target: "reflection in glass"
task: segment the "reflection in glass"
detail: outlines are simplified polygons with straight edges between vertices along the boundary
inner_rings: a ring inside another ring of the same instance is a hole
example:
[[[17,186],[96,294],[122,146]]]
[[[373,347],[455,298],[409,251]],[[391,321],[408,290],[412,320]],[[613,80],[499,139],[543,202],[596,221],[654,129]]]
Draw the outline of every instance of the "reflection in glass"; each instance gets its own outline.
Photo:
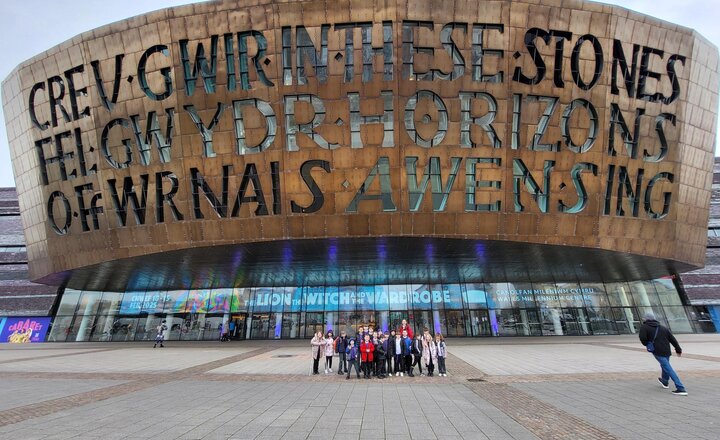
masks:
[[[652,281],[638,281],[628,283],[633,296],[634,304],[639,307],[650,307],[660,305],[660,302],[656,291]]]
[[[104,292],[97,312],[100,315],[114,315],[118,314],[123,296],[123,292]]]
[[[232,299],[233,289],[215,289],[211,290],[208,298],[208,303],[206,309],[208,313],[225,313],[229,311],[231,299]]]
[[[205,331],[203,332],[202,339],[205,340],[220,340],[221,334],[220,330],[223,328],[223,332],[228,329],[224,329],[224,323],[222,314],[217,316],[207,316],[205,320]]]
[[[660,303],[665,306],[681,306],[682,304],[680,297],[673,281],[671,278],[667,277],[654,280],[654,285],[659,297]]]
[[[661,323],[669,326],[676,333],[701,331],[709,325],[701,324],[694,309],[686,309],[671,277],[652,281],[608,283],[476,283],[287,287],[266,287],[198,290],[105,292],[64,290],[47,341],[149,341],[154,338],[157,325],[165,318],[167,326],[166,340],[213,340],[219,337],[220,324],[229,326],[232,339],[310,338],[315,331],[333,330],[337,334],[343,330],[353,337],[358,325],[372,325],[381,332],[397,329],[403,319],[407,319],[412,328],[420,334],[426,326],[432,333],[442,333],[451,336],[503,336],[625,334],[637,333],[643,313],[652,311]],[[707,316],[703,322],[712,322]]]
[[[164,313],[181,313],[185,310],[185,306],[188,296],[188,292],[184,290],[177,290],[173,291],[168,291],[165,298],[164,303]],[[125,303],[125,297],[122,302]]]
[[[689,333],[693,331],[684,307],[680,306],[669,306],[663,308],[664,313],[667,321],[667,324],[672,331],[678,333]]]
[[[312,338],[317,331],[325,333],[325,325],[323,317],[323,313],[306,313],[305,322],[305,338]]]
[[[111,341],[121,341],[125,342],[134,340],[135,333],[137,329],[137,318],[122,317],[115,320],[112,325],[111,330]]]
[[[466,321],[461,310],[446,310],[445,313],[445,336],[466,336],[466,330],[464,325]]]
[[[430,310],[432,307],[432,297],[431,293],[430,286],[426,284],[412,284],[410,287],[410,296],[412,307],[416,310]]]
[[[389,302],[390,310],[401,311],[408,311],[408,290],[407,290],[409,286],[405,285],[388,285],[389,297]]]
[[[250,296],[250,288],[236,288],[232,290],[231,313],[247,312],[247,304],[249,300]]]
[[[290,338],[291,339],[298,338],[300,329],[300,313],[289,313],[285,312],[287,313],[283,313],[282,326],[282,332],[281,337],[284,339]]]
[[[356,307],[356,286],[343,286],[339,287],[327,287],[327,289],[334,289],[338,291],[338,296],[339,300],[338,309],[341,311],[354,311]]]
[[[73,322],[76,316],[56,316],[52,324],[47,340],[50,342],[65,342],[69,334],[73,332]]]
[[[357,286],[356,300],[357,310],[371,311],[375,310],[375,291],[374,286],[362,285],[364,286]]]
[[[74,315],[77,308],[77,306],[81,293],[82,292],[72,289],[65,289],[64,293],[56,314],[57,316],[61,316]]]

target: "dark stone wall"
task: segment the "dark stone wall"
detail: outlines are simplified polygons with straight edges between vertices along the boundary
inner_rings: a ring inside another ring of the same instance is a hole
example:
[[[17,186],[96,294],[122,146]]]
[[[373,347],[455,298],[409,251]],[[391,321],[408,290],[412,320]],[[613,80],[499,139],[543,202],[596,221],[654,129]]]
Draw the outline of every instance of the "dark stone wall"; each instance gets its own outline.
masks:
[[[690,301],[694,304],[720,303],[720,158],[715,157],[712,194],[710,209],[710,216],[708,230],[708,239],[705,268],[683,274],[681,278]]]
[[[57,294],[57,288],[55,287],[32,283],[28,279],[28,269],[25,242],[18,203],[18,198],[14,188],[0,188],[0,316],[41,315],[47,315]]]

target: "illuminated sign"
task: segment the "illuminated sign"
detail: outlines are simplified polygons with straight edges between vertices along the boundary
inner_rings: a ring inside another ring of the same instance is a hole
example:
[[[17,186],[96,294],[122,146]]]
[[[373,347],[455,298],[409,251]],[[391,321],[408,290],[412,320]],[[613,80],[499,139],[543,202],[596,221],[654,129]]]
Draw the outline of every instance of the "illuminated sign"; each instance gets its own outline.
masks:
[[[31,343],[44,342],[45,340],[51,319],[50,317],[8,317],[1,320],[0,325],[0,342],[5,343]]]

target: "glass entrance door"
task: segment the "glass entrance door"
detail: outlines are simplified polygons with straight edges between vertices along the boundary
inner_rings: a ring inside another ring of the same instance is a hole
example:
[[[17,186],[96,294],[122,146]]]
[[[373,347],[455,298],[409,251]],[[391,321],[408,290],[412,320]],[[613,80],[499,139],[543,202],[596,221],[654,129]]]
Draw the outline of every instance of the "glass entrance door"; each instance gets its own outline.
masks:
[[[466,336],[465,327],[465,320],[462,311],[458,310],[446,310],[445,315],[447,332],[447,336]]]
[[[230,339],[246,339],[246,314],[233,314],[229,323],[230,329]]]
[[[285,339],[289,338],[294,339],[299,337],[300,327],[300,313],[284,313],[282,321],[282,338]]]
[[[268,339],[269,330],[270,322],[270,314],[253,314],[251,322],[251,328],[250,339]]]
[[[472,336],[492,336],[490,321],[488,311],[484,309],[478,310],[470,310],[469,320],[471,331]]]
[[[400,327],[403,319],[408,320],[410,326],[414,325],[409,319],[408,313],[404,311],[394,311],[396,312],[391,311],[389,314],[389,321],[388,325],[389,329],[388,331],[395,329],[396,330]]]
[[[310,338],[314,337],[315,333],[319,331],[325,333],[325,324],[323,318],[323,313],[315,313],[307,312],[305,320],[305,337]]]
[[[580,308],[563,308],[561,312],[564,325],[563,329],[565,335],[586,335],[590,334],[590,327],[588,319],[584,309]]]

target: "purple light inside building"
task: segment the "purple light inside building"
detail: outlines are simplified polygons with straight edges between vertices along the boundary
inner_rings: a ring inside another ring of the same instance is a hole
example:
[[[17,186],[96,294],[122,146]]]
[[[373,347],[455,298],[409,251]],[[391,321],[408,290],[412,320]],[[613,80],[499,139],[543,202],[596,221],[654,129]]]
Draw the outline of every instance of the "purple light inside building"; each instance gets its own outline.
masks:
[[[289,245],[286,245],[283,249],[283,266],[289,266],[292,261],[292,250]]]
[[[377,252],[379,260],[383,261],[386,260],[387,256],[387,251],[386,244],[384,243],[379,243],[377,246]]]
[[[434,260],[434,248],[433,244],[429,243],[428,243],[426,244],[425,245],[425,253],[426,261],[431,262]]]
[[[485,258],[485,248],[483,244],[482,243],[478,243],[476,244],[475,245],[475,253],[478,260],[484,260]]]

